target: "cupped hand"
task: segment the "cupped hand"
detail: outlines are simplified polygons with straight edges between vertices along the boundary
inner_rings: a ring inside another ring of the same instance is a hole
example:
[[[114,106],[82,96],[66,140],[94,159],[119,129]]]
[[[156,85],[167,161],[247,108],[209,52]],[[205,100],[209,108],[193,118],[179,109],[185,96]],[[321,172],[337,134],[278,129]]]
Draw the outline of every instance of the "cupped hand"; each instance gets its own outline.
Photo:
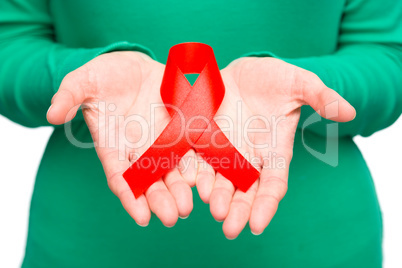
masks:
[[[171,119],[163,105],[155,106],[162,103],[160,92],[160,86],[164,70],[164,66],[142,53],[136,52],[113,52],[99,56],[67,75],[63,80],[58,91],[52,99],[52,104],[47,115],[48,121],[53,124],[63,124],[73,119],[81,106],[84,118],[92,136],[98,156],[103,166],[109,187],[120,200],[125,209],[137,223],[142,226],[148,225],[152,210],[165,226],[173,226],[179,217],[187,217],[192,210],[193,206],[191,186],[195,184],[196,169],[195,165],[190,165],[182,172],[178,167],[172,170],[148,189],[145,194],[136,199],[122,175],[129,167],[131,162],[137,159],[149,147]],[[189,151],[184,158],[189,157],[193,159],[194,151]],[[154,138],[150,133],[154,129]]]
[[[206,164],[202,165],[207,172],[199,172],[196,183],[198,191],[204,202],[209,202],[212,215],[218,221],[223,221],[223,231],[227,238],[232,239],[236,238],[248,222],[252,233],[261,234],[268,225],[276,212],[280,201],[284,196],[287,190],[289,165],[292,158],[294,138],[300,115],[300,106],[309,105],[323,117],[336,121],[343,122],[352,120],[355,116],[355,110],[349,103],[333,90],[325,86],[323,82],[313,73],[275,58],[250,58],[237,59],[221,71],[226,89],[225,97],[215,119],[218,124],[235,146],[261,173],[260,177],[247,192],[238,191],[230,181],[219,173],[211,177],[211,168]]]

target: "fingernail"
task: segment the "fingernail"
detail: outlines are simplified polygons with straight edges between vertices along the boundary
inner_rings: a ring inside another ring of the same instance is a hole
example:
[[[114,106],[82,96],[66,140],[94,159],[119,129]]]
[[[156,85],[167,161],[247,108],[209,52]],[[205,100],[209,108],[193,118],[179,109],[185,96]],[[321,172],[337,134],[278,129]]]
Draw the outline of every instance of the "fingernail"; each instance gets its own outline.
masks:
[[[178,217],[181,219],[186,219],[190,216],[189,215],[184,217],[180,216]]]
[[[53,105],[51,105],[48,109],[46,114],[48,114],[51,109],[52,109]]]
[[[138,223],[137,224],[141,227],[146,227],[150,224],[148,223],[144,224],[146,225],[142,225]]]
[[[256,236],[258,236],[262,234],[262,232],[260,233],[256,233],[252,231],[251,232],[252,234]]]

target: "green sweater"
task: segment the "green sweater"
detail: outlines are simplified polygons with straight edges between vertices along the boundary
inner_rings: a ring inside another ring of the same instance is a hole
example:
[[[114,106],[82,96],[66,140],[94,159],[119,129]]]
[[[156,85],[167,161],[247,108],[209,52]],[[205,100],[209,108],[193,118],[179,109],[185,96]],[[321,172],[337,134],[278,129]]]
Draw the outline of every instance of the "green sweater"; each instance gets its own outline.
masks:
[[[290,168],[289,189],[274,219],[262,235],[253,237],[248,228],[234,241],[225,240],[220,224],[213,220],[208,207],[195,194],[193,211],[188,219],[179,221],[175,227],[167,229],[154,216],[147,228],[138,227],[108,188],[102,167],[93,148],[81,149],[74,146],[67,140],[63,127],[56,127],[49,141],[38,172],[31,204],[28,237],[23,267],[334,267],[379,267],[382,261],[381,248],[382,230],[381,215],[370,173],[361,154],[351,138],[356,135],[367,136],[392,124],[402,112],[402,0],[254,0],[153,1],[121,0],[0,0],[0,114],[27,127],[49,126],[45,116],[51,99],[65,75],[100,54],[117,50],[135,50],[144,52],[165,63],[170,46],[181,42],[194,41],[206,43],[213,46],[220,69],[241,55],[274,56],[314,72],[330,87],[337,91],[357,109],[357,117],[352,122],[338,125],[315,117],[311,108],[304,107],[295,140],[293,161]],[[72,132],[75,138],[84,142],[92,142],[89,132],[81,116],[73,121]],[[340,139],[327,138],[336,134],[338,128]],[[303,125],[308,125],[305,131],[300,130]]]

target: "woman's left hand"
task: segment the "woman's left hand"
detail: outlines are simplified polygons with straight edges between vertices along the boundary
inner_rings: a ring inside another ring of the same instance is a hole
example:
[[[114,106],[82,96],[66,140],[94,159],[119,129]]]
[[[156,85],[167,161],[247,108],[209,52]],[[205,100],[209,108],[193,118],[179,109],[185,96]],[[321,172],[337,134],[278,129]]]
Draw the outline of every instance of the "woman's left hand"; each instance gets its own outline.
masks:
[[[356,112],[351,105],[333,90],[325,86],[323,82],[313,73],[275,58],[242,58],[233,62],[221,71],[226,89],[225,97],[216,117],[217,124],[222,128],[235,127],[228,137],[240,152],[254,163],[260,163],[255,167],[261,171],[260,177],[247,192],[236,190],[232,183],[218,172],[215,177],[200,171],[196,183],[200,195],[205,202],[209,202],[212,215],[218,221],[224,221],[223,230],[226,237],[230,239],[236,238],[248,222],[252,233],[261,234],[268,225],[276,212],[279,203],[287,191],[288,174],[289,166],[292,156],[294,138],[300,115],[300,106],[305,105],[310,105],[323,117],[340,122],[353,120]],[[250,131],[236,136],[239,131],[236,127],[243,122]],[[231,118],[232,124],[228,124],[227,118]]]

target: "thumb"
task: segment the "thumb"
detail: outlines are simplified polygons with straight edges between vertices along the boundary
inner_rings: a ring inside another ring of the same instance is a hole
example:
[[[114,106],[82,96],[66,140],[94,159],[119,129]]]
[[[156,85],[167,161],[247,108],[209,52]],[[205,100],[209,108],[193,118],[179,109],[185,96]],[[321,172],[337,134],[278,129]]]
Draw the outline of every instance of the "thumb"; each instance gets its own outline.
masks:
[[[315,74],[308,72],[307,77],[311,77],[307,81],[302,87],[302,98],[305,103],[309,105],[321,116],[327,119],[340,122],[346,122],[350,121],[354,119],[356,115],[356,111],[353,106],[349,103],[335,91],[327,87]]]
[[[78,110],[87,98],[86,94],[84,89],[90,87],[87,77],[84,72],[77,70],[70,73],[66,75],[61,84],[57,93],[53,97],[51,103],[52,103],[47,113],[47,118],[48,122],[52,124],[57,125],[63,124],[72,120],[75,116]]]

